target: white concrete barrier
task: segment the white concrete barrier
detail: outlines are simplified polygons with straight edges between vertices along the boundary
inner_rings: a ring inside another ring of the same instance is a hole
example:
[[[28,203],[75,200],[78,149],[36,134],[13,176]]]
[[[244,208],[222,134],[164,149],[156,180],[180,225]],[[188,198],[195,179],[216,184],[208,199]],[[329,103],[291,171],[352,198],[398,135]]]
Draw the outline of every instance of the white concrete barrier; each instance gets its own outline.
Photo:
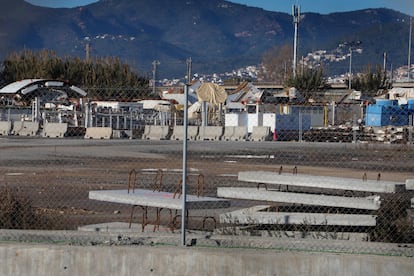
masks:
[[[39,130],[39,124],[38,122],[20,121],[14,121],[13,123],[12,134],[18,136],[36,136]]]
[[[234,133],[232,137],[231,138],[232,141],[245,141],[247,138],[248,133],[247,128],[248,127],[242,126],[238,127],[235,127],[234,129]]]
[[[89,127],[87,128],[86,129],[86,133],[84,137],[86,139],[111,139],[112,137],[112,128],[108,127]]]
[[[145,125],[144,132],[142,136],[142,139],[148,139],[145,137],[148,137],[151,130],[151,125]]]
[[[252,134],[250,140],[253,141],[267,141],[271,140],[271,134],[270,127],[266,126],[253,126],[253,129]]]
[[[233,126],[225,126],[224,128],[224,132],[222,138],[222,140],[226,141],[230,141],[234,135],[235,131],[235,127]]]
[[[251,200],[259,200],[273,202],[293,203],[295,204],[320,206],[337,207],[372,210],[379,210],[381,203],[379,196],[361,197],[350,197],[334,196],[313,194],[282,192],[271,190],[259,190],[256,188],[245,188],[223,187],[217,187],[217,197]]]
[[[188,140],[196,140],[197,137],[199,132],[199,126],[188,126],[188,130],[187,135]]]
[[[5,136],[9,135],[9,134],[11,130],[11,121],[0,121],[0,136]]]
[[[184,136],[184,127],[182,126],[175,125],[173,129],[173,134],[172,132],[171,140],[177,140],[182,141]]]
[[[414,179],[407,179],[405,184],[406,188],[406,190],[414,190]]]
[[[173,133],[171,137],[172,140],[178,140],[182,141],[184,138],[184,126],[176,126],[178,125],[174,126]],[[199,127],[197,126],[188,126],[187,129],[187,139],[190,140],[196,140],[199,133]]]
[[[142,139],[149,140],[163,140],[168,139],[169,133],[169,126],[165,126],[153,125],[149,127],[149,131],[148,134],[143,135]]]
[[[206,126],[204,127],[199,127],[199,135],[197,136],[197,140],[205,140],[216,141],[220,140],[223,134],[223,127],[219,126]]]
[[[271,205],[260,205],[252,207],[221,214],[220,215],[220,223],[253,224],[303,225],[349,226],[376,226],[376,215],[356,214],[341,214],[319,213],[282,212],[268,211]]]
[[[67,123],[46,123],[44,126],[42,134],[43,137],[60,138],[64,137],[67,131],[68,126]]]
[[[243,171],[238,173],[238,180],[248,182],[269,184],[273,187],[276,185],[282,185],[313,188],[342,190],[345,191],[357,191],[379,193],[393,193],[404,190],[404,183],[385,181],[369,180],[363,181],[362,179],[333,177],[327,176],[318,176],[302,174],[280,174],[276,172],[262,171]],[[405,186],[409,185],[409,180],[407,180]]]

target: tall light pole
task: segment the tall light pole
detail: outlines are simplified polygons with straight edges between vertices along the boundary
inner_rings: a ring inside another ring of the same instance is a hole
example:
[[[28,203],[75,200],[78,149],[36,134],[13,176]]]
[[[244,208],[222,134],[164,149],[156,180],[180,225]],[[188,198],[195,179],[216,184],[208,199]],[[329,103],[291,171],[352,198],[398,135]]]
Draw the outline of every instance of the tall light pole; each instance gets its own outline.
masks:
[[[352,57],[353,51],[355,47],[360,45],[362,43],[359,39],[358,41],[355,41],[347,42],[346,45],[349,45],[349,56],[350,54],[349,63],[349,76],[348,85],[348,89],[351,89],[352,81]]]
[[[187,84],[190,84],[191,83],[192,65],[192,59],[191,57],[186,60],[187,68]]]
[[[156,91],[156,79],[157,71],[157,67],[160,63],[159,61],[155,60],[152,62],[153,68],[153,94],[155,97]]]
[[[293,64],[293,75],[296,76],[297,58],[297,49],[298,27],[300,19],[300,6],[293,5],[292,8],[292,13],[294,25],[294,49]]]
[[[408,65],[407,69],[408,77],[408,82],[410,82],[410,77],[411,61],[411,48],[412,32],[412,17],[410,17],[410,21],[409,36],[408,59]]]
[[[350,54],[349,65],[349,74],[348,85],[348,89],[351,90],[351,86],[352,80],[351,81],[352,71],[352,47],[350,47],[349,50]]]

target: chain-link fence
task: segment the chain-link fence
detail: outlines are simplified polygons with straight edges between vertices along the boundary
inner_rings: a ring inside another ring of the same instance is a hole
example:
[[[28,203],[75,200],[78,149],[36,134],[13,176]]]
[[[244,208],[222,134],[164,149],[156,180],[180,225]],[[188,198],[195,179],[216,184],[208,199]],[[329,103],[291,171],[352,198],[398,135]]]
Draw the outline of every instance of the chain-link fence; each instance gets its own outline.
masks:
[[[197,110],[190,119],[187,131],[187,147],[186,212],[182,212],[183,140],[186,128],[182,126],[183,107],[159,100],[145,101],[99,101],[81,97],[68,97],[61,101],[41,95],[29,98],[22,93],[2,98],[0,113],[0,228],[38,230],[39,234],[54,230],[65,230],[62,235],[86,232],[155,235],[163,235],[178,245],[182,221],[186,222],[186,233],[199,235],[219,246],[265,247],[287,249],[320,250],[366,252],[414,255],[414,149],[412,140],[414,104],[410,101],[403,104],[385,100],[372,103],[309,105],[274,104],[266,106],[256,103],[251,107],[231,112],[224,107]],[[2,239],[32,240],[32,236],[17,231],[2,235]]]

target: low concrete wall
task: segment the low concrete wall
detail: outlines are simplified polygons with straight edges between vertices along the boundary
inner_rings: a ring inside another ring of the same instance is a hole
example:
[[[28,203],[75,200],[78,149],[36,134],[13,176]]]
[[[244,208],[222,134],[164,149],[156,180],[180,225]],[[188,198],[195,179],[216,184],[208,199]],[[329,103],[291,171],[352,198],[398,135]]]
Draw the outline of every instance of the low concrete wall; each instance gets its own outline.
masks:
[[[290,252],[267,250],[235,249],[211,249],[188,247],[113,246],[79,246],[9,243],[10,244],[1,243],[0,248],[0,275],[143,275],[303,275],[352,275],[377,276],[386,275],[411,276],[414,270],[414,258],[350,254]]]

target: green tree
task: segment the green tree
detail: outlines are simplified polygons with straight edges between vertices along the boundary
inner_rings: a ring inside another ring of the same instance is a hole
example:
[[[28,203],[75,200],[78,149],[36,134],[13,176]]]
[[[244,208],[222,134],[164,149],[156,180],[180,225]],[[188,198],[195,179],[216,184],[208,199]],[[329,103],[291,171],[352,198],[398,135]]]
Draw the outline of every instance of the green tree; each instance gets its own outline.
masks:
[[[302,93],[304,100],[308,101],[316,93],[314,92],[323,91],[326,87],[326,82],[323,75],[323,71],[322,66],[316,69],[312,68],[305,68],[296,74],[296,76],[291,75],[285,82],[284,85],[286,87],[294,87]]]
[[[355,77],[353,79],[351,83],[351,87],[356,90],[361,91],[365,95],[369,97],[373,97],[383,90],[391,88],[391,84],[386,74],[380,65],[377,65],[374,73],[371,65],[368,65],[362,74],[359,74]]]
[[[132,98],[144,98],[150,95],[149,81],[148,77],[141,76],[136,72],[131,69],[129,65],[122,63],[119,58],[108,57],[85,61],[77,57],[69,57],[61,58],[57,56],[55,52],[48,50],[43,50],[36,52],[25,50],[20,52],[10,54],[3,62],[4,67],[2,74],[5,82],[8,83],[27,78],[59,79],[68,81],[87,90],[89,97],[102,100],[107,99],[118,99],[126,100]]]

